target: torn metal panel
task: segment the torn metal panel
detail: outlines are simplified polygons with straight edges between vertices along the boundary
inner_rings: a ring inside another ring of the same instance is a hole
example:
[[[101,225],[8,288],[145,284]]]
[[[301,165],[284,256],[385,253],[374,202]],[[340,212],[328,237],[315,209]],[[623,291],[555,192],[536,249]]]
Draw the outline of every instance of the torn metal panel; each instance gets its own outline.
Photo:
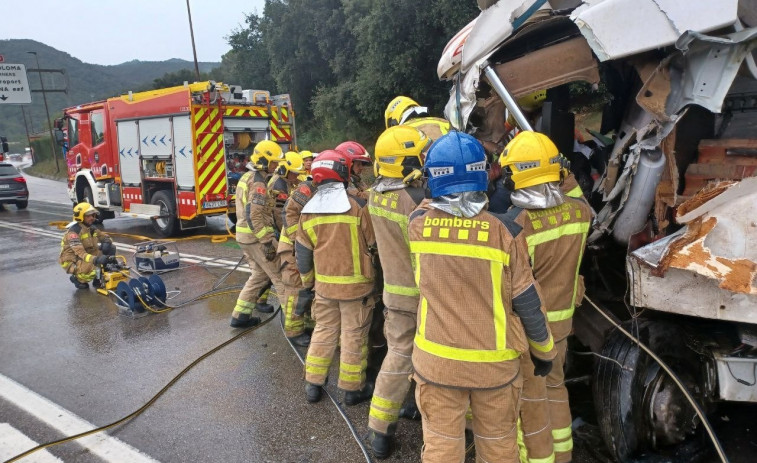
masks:
[[[513,96],[517,98],[538,90],[544,90],[556,87],[563,84],[576,81],[584,81],[594,84],[599,83],[598,63],[594,58],[588,45],[583,38],[579,37],[535,51],[517,59],[495,66],[495,70]]]
[[[738,20],[737,9],[739,0],[719,0],[715,2],[698,2],[694,7],[690,0],[605,0],[587,2],[572,13],[571,18],[578,26],[594,52],[602,62],[672,45],[686,31],[706,32],[733,24]]]
[[[451,80],[457,74],[460,69],[460,65],[462,58],[462,51],[470,33],[478,18],[476,18],[471,21],[462,29],[446,44],[439,62],[437,66],[437,74],[440,80]]]

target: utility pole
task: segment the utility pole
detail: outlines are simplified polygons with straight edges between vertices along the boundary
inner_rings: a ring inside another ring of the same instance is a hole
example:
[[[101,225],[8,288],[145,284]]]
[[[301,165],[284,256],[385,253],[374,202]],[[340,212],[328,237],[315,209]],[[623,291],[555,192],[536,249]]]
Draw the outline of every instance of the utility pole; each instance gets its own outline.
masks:
[[[200,75],[197,56],[195,44],[191,14],[190,5],[189,0],[186,0],[187,9],[189,21],[191,39],[194,59],[194,64],[196,76],[196,79],[199,83],[200,79]]]
[[[24,106],[21,106],[21,108],[25,129],[28,143],[28,147],[29,147],[32,164],[32,165],[36,164],[36,161],[32,145],[31,144],[29,129],[27,125],[26,116]]]
[[[26,53],[34,55],[36,60],[42,93],[47,117],[51,148],[56,167],[56,173],[60,173],[60,169],[55,147],[55,140],[52,126],[50,118],[48,104],[46,99],[46,95],[43,82],[42,75],[39,63],[37,52],[29,51]]]

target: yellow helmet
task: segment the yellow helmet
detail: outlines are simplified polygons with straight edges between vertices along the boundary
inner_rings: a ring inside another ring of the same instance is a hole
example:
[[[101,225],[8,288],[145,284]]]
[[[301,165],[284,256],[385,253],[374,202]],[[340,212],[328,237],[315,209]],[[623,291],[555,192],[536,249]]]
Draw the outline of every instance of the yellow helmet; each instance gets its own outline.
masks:
[[[312,159],[314,158],[314,154],[311,151],[305,150],[299,152],[300,155],[303,160],[308,159],[308,158]]]
[[[517,99],[518,105],[524,110],[530,112],[534,111],[542,107],[547,95],[546,90],[540,90],[525,95]]]
[[[420,169],[423,164],[421,154],[431,141],[419,130],[411,126],[397,125],[389,128],[382,133],[377,140],[375,149],[378,174],[386,177],[397,178],[404,178],[415,169]]]
[[[564,159],[553,142],[546,136],[540,133],[529,131],[523,131],[518,134],[508,143],[499,159],[500,164],[504,169],[503,175],[512,182],[511,188],[515,190],[551,182],[559,182],[561,178],[561,170]]]
[[[282,149],[278,144],[270,140],[263,140],[256,145],[251,156],[251,162],[255,168],[264,170],[267,169],[270,163],[278,163],[284,160]]]
[[[405,96],[397,96],[389,103],[385,111],[385,125],[387,129],[394,126],[403,124],[411,115],[415,114],[419,115],[427,113],[427,108],[421,106],[414,100]]]
[[[301,154],[293,151],[288,151],[285,155],[285,160],[280,163],[279,170],[279,175],[286,175],[291,172],[300,175],[306,173],[303,160]]]
[[[85,216],[93,214],[95,215],[98,214],[98,210],[88,202],[82,202],[73,207],[73,218],[76,222],[80,222],[80,223],[84,221]]]

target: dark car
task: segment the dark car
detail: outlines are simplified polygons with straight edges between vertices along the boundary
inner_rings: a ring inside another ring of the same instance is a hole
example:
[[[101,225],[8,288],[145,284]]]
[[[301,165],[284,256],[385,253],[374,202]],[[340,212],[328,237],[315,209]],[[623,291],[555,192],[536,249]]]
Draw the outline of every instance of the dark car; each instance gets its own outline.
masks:
[[[29,194],[26,181],[18,169],[12,164],[4,162],[0,162],[0,205],[14,203],[18,209],[25,209],[28,205],[28,198]]]

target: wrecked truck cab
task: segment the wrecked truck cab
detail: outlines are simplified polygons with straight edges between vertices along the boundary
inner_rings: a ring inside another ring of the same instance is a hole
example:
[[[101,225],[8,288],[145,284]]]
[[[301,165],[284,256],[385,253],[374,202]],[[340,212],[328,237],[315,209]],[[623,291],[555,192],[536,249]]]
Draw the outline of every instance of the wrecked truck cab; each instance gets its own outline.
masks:
[[[439,77],[452,83],[445,114],[454,127],[476,135],[494,160],[518,129],[545,132],[572,162],[571,168],[596,214],[582,268],[589,296],[620,325],[624,327],[665,361],[704,411],[712,412],[720,401],[757,402],[757,282],[757,178],[757,83],[757,14],[752,0],[691,3],[687,1],[617,0],[570,1],[499,0],[479,2],[483,12],[450,40],[437,69]],[[579,342],[600,356],[594,363],[592,387],[599,428],[610,454],[618,461],[629,461],[642,452],[668,450],[700,432],[702,425],[693,406],[659,365],[586,303],[575,312],[574,333]],[[526,104],[537,93],[539,104]]]

